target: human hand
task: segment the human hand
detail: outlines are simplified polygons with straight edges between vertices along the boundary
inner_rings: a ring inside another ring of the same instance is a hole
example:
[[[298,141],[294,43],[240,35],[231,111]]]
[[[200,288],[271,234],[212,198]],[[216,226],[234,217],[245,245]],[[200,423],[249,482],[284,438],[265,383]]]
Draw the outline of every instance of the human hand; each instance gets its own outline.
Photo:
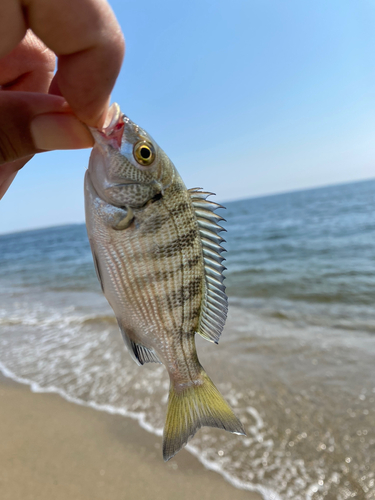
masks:
[[[87,126],[102,126],[108,107],[110,94],[120,69],[124,53],[124,39],[113,12],[105,0],[0,0],[0,200],[6,191],[17,173],[35,153],[55,149],[75,149],[93,146],[93,140]],[[54,76],[56,55],[58,59],[58,70]]]

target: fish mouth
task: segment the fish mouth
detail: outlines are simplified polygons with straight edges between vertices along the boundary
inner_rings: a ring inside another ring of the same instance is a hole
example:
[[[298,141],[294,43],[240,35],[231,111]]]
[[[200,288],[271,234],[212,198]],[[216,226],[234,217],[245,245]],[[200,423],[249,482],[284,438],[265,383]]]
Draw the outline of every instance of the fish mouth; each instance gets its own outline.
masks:
[[[114,149],[119,150],[121,149],[122,140],[125,123],[124,120],[125,115],[121,111],[119,106],[117,103],[113,103],[108,110],[104,124],[101,129],[90,127],[90,130],[97,144],[99,144],[103,147],[109,145],[113,147]]]
[[[122,115],[119,105],[117,103],[113,103],[109,108],[107,113],[103,127],[103,131],[107,131],[106,132],[108,136],[111,130],[112,131],[119,121],[121,119]]]

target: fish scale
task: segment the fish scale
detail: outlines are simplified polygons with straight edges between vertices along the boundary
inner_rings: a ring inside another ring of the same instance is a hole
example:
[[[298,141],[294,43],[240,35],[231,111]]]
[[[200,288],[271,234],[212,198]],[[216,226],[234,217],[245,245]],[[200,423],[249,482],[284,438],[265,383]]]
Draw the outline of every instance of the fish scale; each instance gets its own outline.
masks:
[[[143,220],[147,220],[147,209],[139,221],[139,231],[133,233],[136,239],[138,233],[145,250],[142,254],[142,260],[145,270],[145,274],[138,274],[137,278],[143,278],[152,288],[151,296],[156,296],[159,300],[159,306],[163,312],[162,324],[168,326],[168,318],[170,314],[172,305],[174,322],[172,327],[179,329],[179,323],[182,323],[182,330],[191,334],[195,334],[197,323],[197,318],[192,322],[186,312],[200,304],[201,297],[196,298],[192,296],[181,306],[177,299],[173,302],[173,296],[184,295],[184,291],[192,279],[202,277],[202,254],[198,234],[190,247],[185,248],[182,254],[179,242],[191,225],[196,225],[193,210],[187,218],[184,210],[176,211],[175,207],[182,206],[178,199],[174,198],[170,193],[158,202],[159,211],[173,212],[174,216],[167,218],[163,218],[164,224],[159,227],[156,232],[145,232],[142,227]],[[153,280],[152,276],[158,273],[164,273],[169,269],[169,273],[164,281]],[[196,271],[187,264],[197,258]],[[167,245],[171,245],[168,253],[162,250]],[[186,264],[189,272],[183,270]],[[181,217],[186,220],[180,221]],[[157,209],[153,205],[152,209]]]
[[[159,362],[165,365],[170,377],[170,387],[167,414],[163,439],[163,456],[167,461],[182,448],[201,426],[207,425],[221,428],[237,434],[244,434],[242,425],[214,385],[199,362],[195,344],[196,332],[212,342],[218,342],[227,315],[227,299],[223,283],[222,246],[223,239],[219,234],[223,229],[218,223],[223,219],[213,212],[221,206],[205,199],[212,194],[197,188],[187,190],[172,162],[149,135],[119,111],[118,105],[111,106],[108,126],[101,130],[92,129],[95,142],[85,180],[86,224],[95,266],[103,291],[115,314],[127,348],[136,363]]]

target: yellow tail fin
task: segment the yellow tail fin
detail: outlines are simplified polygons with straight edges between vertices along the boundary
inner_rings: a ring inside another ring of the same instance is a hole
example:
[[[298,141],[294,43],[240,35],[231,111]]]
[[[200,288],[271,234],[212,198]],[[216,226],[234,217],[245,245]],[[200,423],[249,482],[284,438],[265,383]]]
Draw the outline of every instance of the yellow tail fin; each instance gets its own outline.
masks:
[[[197,430],[203,426],[207,426],[220,428],[236,434],[246,435],[241,423],[208,376],[202,368],[201,377],[195,384],[182,389],[175,387],[171,379],[167,414],[163,437],[163,457],[166,462],[175,455],[181,448],[187,444],[188,440],[194,436]]]

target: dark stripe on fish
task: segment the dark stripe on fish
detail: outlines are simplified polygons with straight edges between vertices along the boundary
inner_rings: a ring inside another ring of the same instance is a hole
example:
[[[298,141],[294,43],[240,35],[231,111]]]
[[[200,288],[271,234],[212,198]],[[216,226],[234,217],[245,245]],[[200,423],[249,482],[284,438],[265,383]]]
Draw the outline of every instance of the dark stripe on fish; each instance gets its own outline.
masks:
[[[164,245],[155,245],[153,249],[153,258],[158,259],[162,257],[170,257],[174,256],[183,250],[193,246],[198,235],[198,231],[195,227],[185,234],[180,235],[174,240]]]
[[[191,208],[192,210],[191,204],[186,201],[183,201],[176,206],[170,209],[170,214],[171,216],[176,217],[182,214],[186,214],[186,212],[191,212]],[[192,220],[194,220],[193,217],[192,215]]]
[[[141,222],[140,227],[140,234],[152,234],[158,232],[164,225],[166,223],[170,220],[170,215],[167,213],[161,213],[158,211],[156,211]]]
[[[197,319],[198,318],[199,318],[201,311],[201,305],[199,305],[199,306],[189,311],[186,311],[186,313],[184,313],[183,320],[185,321],[189,321],[189,322]],[[197,328],[195,327],[198,325],[194,325],[194,329],[193,327],[194,332],[195,332]]]
[[[187,285],[183,285],[179,290],[175,290],[166,296],[166,300],[168,305],[168,309],[172,310],[175,308],[183,306],[185,302],[190,300],[198,295],[202,292],[202,276],[198,276],[191,281]]]
[[[180,265],[176,270],[172,269],[163,271],[159,270],[150,273],[144,276],[138,276],[135,280],[140,288],[143,288],[150,285],[152,283],[168,281],[176,275],[176,273],[183,271],[185,269],[190,269],[194,267],[201,262],[201,256],[197,254],[197,256]]]
[[[137,283],[140,288],[143,288],[150,285],[152,283],[167,281],[171,278],[173,278],[175,274],[174,270],[161,271],[159,270],[152,273],[148,274],[144,276],[137,277],[136,280]]]
[[[190,269],[194,267],[199,263],[201,262],[201,256],[199,253],[198,255],[190,259],[189,259],[184,263],[181,266],[182,269]]]

